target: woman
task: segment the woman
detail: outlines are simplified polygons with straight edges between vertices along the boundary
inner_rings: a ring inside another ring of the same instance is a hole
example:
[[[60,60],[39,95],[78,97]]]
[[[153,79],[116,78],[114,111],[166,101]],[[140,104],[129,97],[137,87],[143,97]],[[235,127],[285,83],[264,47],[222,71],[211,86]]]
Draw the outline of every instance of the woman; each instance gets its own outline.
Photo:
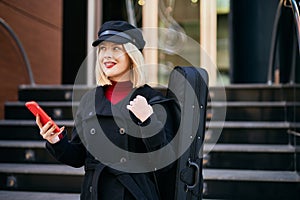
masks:
[[[131,152],[140,154],[158,150],[168,144],[176,132],[176,124],[173,120],[174,100],[166,99],[163,95],[146,84],[142,71],[144,63],[142,53],[145,43],[141,32],[135,27],[124,21],[110,21],[103,24],[98,33],[98,39],[94,41],[92,45],[97,48],[96,80],[98,86],[84,95],[81,100],[75,118],[75,125],[70,142],[68,140],[63,126],[59,133],[53,133],[54,127],[49,123],[43,126],[37,115],[36,122],[40,129],[40,134],[47,140],[46,147],[53,156],[61,162],[74,167],[85,166],[85,174],[81,194],[81,199],[107,199],[111,200],[132,199],[161,199],[155,175],[150,169],[155,170],[156,164],[147,160],[136,160],[131,157]],[[134,169],[145,166],[144,172],[135,173]]]

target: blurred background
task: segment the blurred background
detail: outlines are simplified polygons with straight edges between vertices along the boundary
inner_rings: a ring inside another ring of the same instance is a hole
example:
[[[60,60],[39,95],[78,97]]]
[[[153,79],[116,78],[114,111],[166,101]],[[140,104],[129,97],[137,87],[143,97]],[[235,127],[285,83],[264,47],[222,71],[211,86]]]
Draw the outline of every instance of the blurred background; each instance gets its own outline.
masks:
[[[210,99],[215,98],[217,104],[208,103],[208,121],[227,108],[224,126],[211,122],[205,137],[208,144],[216,129],[222,132],[217,144],[204,160],[204,188],[203,193],[205,198],[234,199],[299,199],[300,184],[299,171],[300,162],[299,155],[299,92],[300,70],[299,61],[300,37],[299,0],[90,0],[86,1],[74,0],[0,0],[0,133],[1,163],[0,168],[1,188],[11,191],[26,191],[78,193],[82,173],[77,171],[70,172],[74,177],[63,178],[67,173],[57,165],[59,178],[47,171],[57,163],[49,158],[40,143],[29,143],[42,140],[29,135],[37,129],[29,129],[34,126],[33,118],[24,107],[24,102],[31,98],[41,102],[55,120],[67,120],[68,128],[72,127],[71,101],[72,91],[75,80],[86,86],[94,85],[93,74],[95,58],[93,54],[92,41],[97,38],[97,32],[103,22],[111,20],[126,20],[142,29],[146,38],[152,41],[152,45],[161,43],[162,48],[144,50],[146,63],[152,63],[146,74],[151,82],[166,86],[170,71],[175,65],[186,66],[192,65],[205,68],[209,74]],[[27,179],[26,165],[15,165],[16,163],[37,164],[29,167],[43,170]],[[89,65],[82,72],[81,80],[76,80],[77,73],[84,61]],[[49,185],[39,185],[32,183],[42,177],[49,179]],[[167,35],[153,32],[152,27],[167,31]],[[65,191],[55,184],[57,179],[61,180],[61,185],[66,187]],[[188,45],[187,41],[193,41],[195,45]],[[29,132],[26,137],[21,132],[25,133],[27,128]],[[226,90],[223,97],[221,90]]]
[[[198,63],[197,66],[206,67],[210,75],[210,85],[244,83],[267,83],[270,60],[272,34],[279,0],[246,0],[242,1],[234,0],[180,0],[162,0],[158,1],[134,0],[129,1],[105,0],[78,1],[60,0],[28,0],[24,1],[14,0],[0,0],[1,18],[3,22],[0,30],[1,52],[0,56],[1,72],[0,101],[1,105],[6,100],[16,99],[16,90],[19,84],[31,84],[29,70],[36,84],[73,84],[77,73],[82,63],[92,49],[91,42],[96,38],[98,30],[103,22],[110,20],[126,20],[141,28],[154,26],[176,31],[185,34],[200,44],[216,68],[212,68],[201,61],[201,56],[198,49],[183,47],[188,49],[194,63]],[[280,69],[280,82],[286,83],[290,81],[293,51],[297,48],[292,46],[296,41],[296,32],[293,21],[293,15],[290,7],[283,7],[280,26],[280,30],[277,54],[280,58],[275,67]],[[171,50],[160,50],[149,56],[144,52],[149,61],[158,63],[172,68],[177,65],[192,65],[179,56],[176,50],[184,38],[170,32],[169,40],[173,43],[167,47]],[[151,79],[161,84],[167,84],[168,72],[162,67],[157,66],[152,68]],[[13,35],[4,27],[3,23],[7,24],[11,30],[18,38],[28,59],[27,64]],[[299,67],[293,70],[295,82],[299,80]],[[299,65],[299,55],[296,55],[295,67]],[[3,110],[1,106],[0,115],[3,119]],[[82,80],[83,84],[90,80]]]

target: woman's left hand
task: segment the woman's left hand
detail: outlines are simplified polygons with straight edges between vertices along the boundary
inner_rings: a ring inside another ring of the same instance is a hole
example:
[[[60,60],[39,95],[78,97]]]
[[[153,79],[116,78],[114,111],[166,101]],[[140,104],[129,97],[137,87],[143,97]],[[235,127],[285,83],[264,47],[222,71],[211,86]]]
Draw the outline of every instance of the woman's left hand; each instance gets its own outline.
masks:
[[[142,95],[137,95],[136,98],[129,102],[129,105],[127,105],[127,109],[131,111],[141,122],[143,122],[151,116],[152,113],[153,115],[153,109],[151,105],[149,105],[145,97],[141,96]]]

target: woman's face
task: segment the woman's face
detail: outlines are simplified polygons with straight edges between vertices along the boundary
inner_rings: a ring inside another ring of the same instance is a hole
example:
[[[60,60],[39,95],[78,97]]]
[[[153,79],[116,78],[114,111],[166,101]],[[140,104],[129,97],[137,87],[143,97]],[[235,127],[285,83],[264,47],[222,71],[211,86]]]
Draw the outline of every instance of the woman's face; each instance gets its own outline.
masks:
[[[116,81],[126,81],[130,80],[130,71],[131,61],[124,48],[122,44],[119,44],[111,42],[103,41],[99,46],[99,58],[100,66],[102,69],[104,73],[108,78],[109,80]]]

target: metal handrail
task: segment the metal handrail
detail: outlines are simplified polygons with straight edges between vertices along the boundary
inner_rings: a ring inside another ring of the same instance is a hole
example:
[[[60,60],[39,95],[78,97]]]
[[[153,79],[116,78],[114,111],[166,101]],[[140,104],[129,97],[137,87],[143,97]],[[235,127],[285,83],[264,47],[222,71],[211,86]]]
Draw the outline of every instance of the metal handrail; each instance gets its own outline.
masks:
[[[25,63],[27,71],[29,76],[30,82],[31,85],[35,85],[35,83],[31,67],[30,63],[24,48],[23,47],[19,39],[15,33],[9,25],[1,18],[0,19],[0,23],[9,33],[12,37],[16,43],[20,51]]]
[[[282,8],[284,1],[285,0],[280,0],[280,1],[277,8],[274,22],[272,34],[271,43],[270,55],[269,59],[268,76],[268,85],[271,85],[272,83],[272,77],[273,67],[275,60],[275,55],[277,43],[278,33],[278,29],[279,21],[281,14]]]
[[[297,38],[298,42],[298,50],[300,55],[300,19],[299,10],[296,0],[290,0],[290,4],[291,3],[294,16],[295,23],[296,27]]]
[[[272,75],[275,58],[276,47],[277,45],[278,32],[278,28],[279,20],[281,16],[281,13],[283,5],[286,6],[287,6],[287,1],[289,1],[290,5],[288,6],[291,7],[294,15],[294,20],[296,28],[297,39],[298,43],[298,50],[300,55],[300,20],[299,9],[296,0],[281,0],[280,1],[278,5],[275,17],[272,35],[271,44],[270,55],[269,59],[268,74],[268,85],[271,85],[272,83]],[[294,70],[290,73],[295,73],[295,70]]]

